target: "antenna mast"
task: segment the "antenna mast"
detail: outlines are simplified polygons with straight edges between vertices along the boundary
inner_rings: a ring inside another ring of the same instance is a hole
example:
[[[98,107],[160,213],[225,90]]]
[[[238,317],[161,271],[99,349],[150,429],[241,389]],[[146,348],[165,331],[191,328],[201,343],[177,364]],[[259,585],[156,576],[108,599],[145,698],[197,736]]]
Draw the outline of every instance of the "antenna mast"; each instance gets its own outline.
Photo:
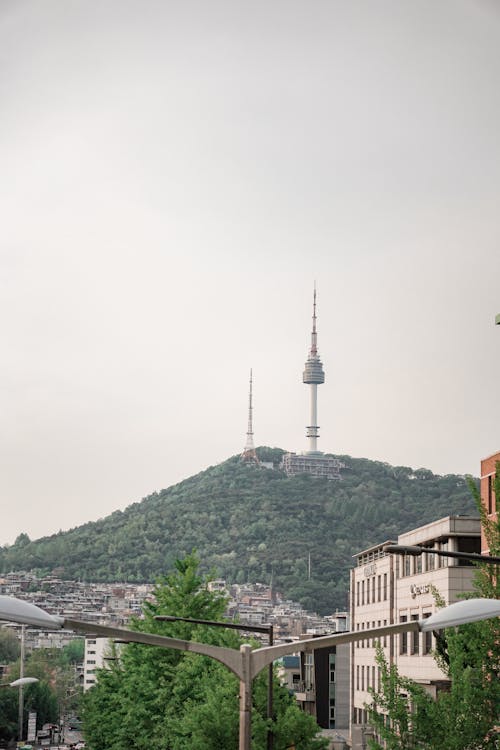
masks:
[[[250,369],[249,391],[248,410],[248,423],[246,441],[244,449],[241,455],[241,460],[250,463],[258,464],[259,462],[255,449],[253,437],[253,415],[252,392],[252,386],[253,382],[252,369]]]

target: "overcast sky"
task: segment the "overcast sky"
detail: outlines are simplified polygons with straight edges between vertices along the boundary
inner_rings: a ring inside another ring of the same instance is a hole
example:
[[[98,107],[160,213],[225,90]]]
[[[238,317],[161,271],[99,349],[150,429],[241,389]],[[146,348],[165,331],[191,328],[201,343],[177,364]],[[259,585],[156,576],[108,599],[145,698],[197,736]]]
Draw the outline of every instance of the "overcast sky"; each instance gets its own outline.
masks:
[[[500,7],[495,0],[311,0],[98,0],[3,0],[0,5],[0,228],[1,401],[0,490],[2,501],[1,543],[11,543],[22,530],[34,538],[102,517],[241,451],[246,440],[248,371],[254,367],[254,442],[299,451],[307,449],[308,393],[300,380],[310,341],[313,282],[318,288],[318,343],[327,378],[319,393],[320,449],[446,473],[479,473],[479,459],[500,449],[500,328],[493,324],[500,305]]]

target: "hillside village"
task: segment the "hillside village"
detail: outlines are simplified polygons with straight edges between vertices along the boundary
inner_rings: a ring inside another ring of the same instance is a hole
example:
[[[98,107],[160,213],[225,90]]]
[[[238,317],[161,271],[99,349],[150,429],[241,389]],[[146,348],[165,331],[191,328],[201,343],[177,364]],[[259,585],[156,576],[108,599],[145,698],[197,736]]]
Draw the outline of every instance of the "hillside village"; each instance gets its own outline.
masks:
[[[94,583],[85,583],[51,577],[40,578],[30,573],[21,571],[7,574],[0,578],[0,594],[9,595],[32,603],[50,613],[97,624],[107,625],[126,626],[133,617],[141,618],[141,609],[145,600],[152,599],[154,584]],[[299,603],[283,598],[281,594],[262,584],[228,585],[221,579],[210,582],[209,587],[228,596],[227,619],[249,625],[273,625],[276,641],[298,637],[302,634],[326,633],[347,627],[347,614],[338,612],[324,618],[303,608]],[[38,628],[26,628],[26,644],[28,648],[60,648],[78,636],[70,631],[44,631]]]

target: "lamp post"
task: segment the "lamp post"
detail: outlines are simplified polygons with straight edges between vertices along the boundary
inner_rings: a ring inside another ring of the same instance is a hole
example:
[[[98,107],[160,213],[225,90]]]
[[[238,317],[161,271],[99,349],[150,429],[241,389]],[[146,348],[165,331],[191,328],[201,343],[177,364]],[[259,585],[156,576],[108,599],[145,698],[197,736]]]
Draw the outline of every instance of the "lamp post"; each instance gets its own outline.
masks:
[[[243,624],[195,619],[177,616],[165,615],[157,615],[154,619],[159,621],[176,622],[180,621],[195,624],[199,624],[232,629],[247,632],[264,633],[268,635],[268,645],[273,646],[273,624],[258,626],[252,626]],[[267,750],[272,750],[274,743],[274,737],[271,724],[273,717],[273,680],[274,674],[273,667],[273,663],[270,663],[268,669],[267,717],[270,721],[267,736]]]
[[[384,551],[395,554],[404,555],[420,556],[423,553],[428,553],[443,557],[447,557],[482,563],[496,564],[500,564],[500,556],[483,555],[479,553],[469,553],[456,551],[438,550],[432,548],[416,545],[415,546],[405,545],[389,544],[384,547]]]
[[[49,614],[31,603],[6,596],[0,596],[0,619],[54,629],[64,628],[109,638],[117,638],[125,642],[139,643],[201,654],[219,661],[238,677],[240,684],[239,750],[251,750],[251,703],[252,681],[259,672],[278,658],[307,649],[322,648],[360,640],[405,632],[425,632],[475,621],[500,616],[500,600],[480,599],[463,600],[443,609],[426,619],[410,621],[361,631],[343,632],[297,642],[264,647],[252,651],[250,644],[244,644],[237,650],[120,628],[100,625]]]
[[[36,683],[39,681],[38,678],[32,677],[25,677],[23,676],[9,683],[0,684],[0,688],[17,687],[19,688],[18,708],[18,738],[21,744],[23,740],[23,731],[24,697],[23,689],[25,685]]]

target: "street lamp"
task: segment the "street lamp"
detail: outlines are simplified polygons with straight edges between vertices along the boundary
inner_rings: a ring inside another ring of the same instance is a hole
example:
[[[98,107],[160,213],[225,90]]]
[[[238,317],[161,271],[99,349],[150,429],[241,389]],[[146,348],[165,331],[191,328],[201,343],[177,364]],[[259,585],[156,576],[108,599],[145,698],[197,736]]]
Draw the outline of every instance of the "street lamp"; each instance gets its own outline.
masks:
[[[30,603],[7,596],[0,596],[0,619],[56,629],[64,628],[109,638],[118,638],[123,641],[176,649],[209,656],[223,664],[238,677],[240,684],[239,750],[251,750],[251,703],[252,681],[259,672],[280,657],[305,650],[312,650],[372,638],[379,638],[404,632],[422,632],[500,616],[500,600],[472,599],[452,604],[426,619],[410,621],[361,631],[343,632],[296,642],[264,647],[255,650],[248,644],[242,644],[239,650],[205,644],[120,628],[95,624],[52,615]]]
[[[268,645],[273,646],[273,624],[259,626],[255,625],[252,626],[243,624],[196,619],[178,616],[164,615],[157,615],[154,619],[159,621],[174,622],[184,622],[233,629],[246,632],[264,633],[268,635]],[[269,727],[267,733],[267,750],[272,750],[274,743],[274,737],[271,724],[273,717],[273,680],[274,676],[273,663],[270,663],[268,669],[267,717],[269,720]]]
[[[0,684],[0,688],[14,687],[18,687],[38,682],[38,678],[30,677],[24,677],[16,680],[12,682]]]
[[[384,551],[387,552],[402,555],[409,554],[407,555],[418,556],[424,553],[429,553],[444,557],[448,557],[482,563],[500,564],[500,557],[496,556],[485,555],[478,553],[472,553],[444,550],[439,550],[427,547],[417,545],[413,546],[407,545],[388,544],[384,547]]]

